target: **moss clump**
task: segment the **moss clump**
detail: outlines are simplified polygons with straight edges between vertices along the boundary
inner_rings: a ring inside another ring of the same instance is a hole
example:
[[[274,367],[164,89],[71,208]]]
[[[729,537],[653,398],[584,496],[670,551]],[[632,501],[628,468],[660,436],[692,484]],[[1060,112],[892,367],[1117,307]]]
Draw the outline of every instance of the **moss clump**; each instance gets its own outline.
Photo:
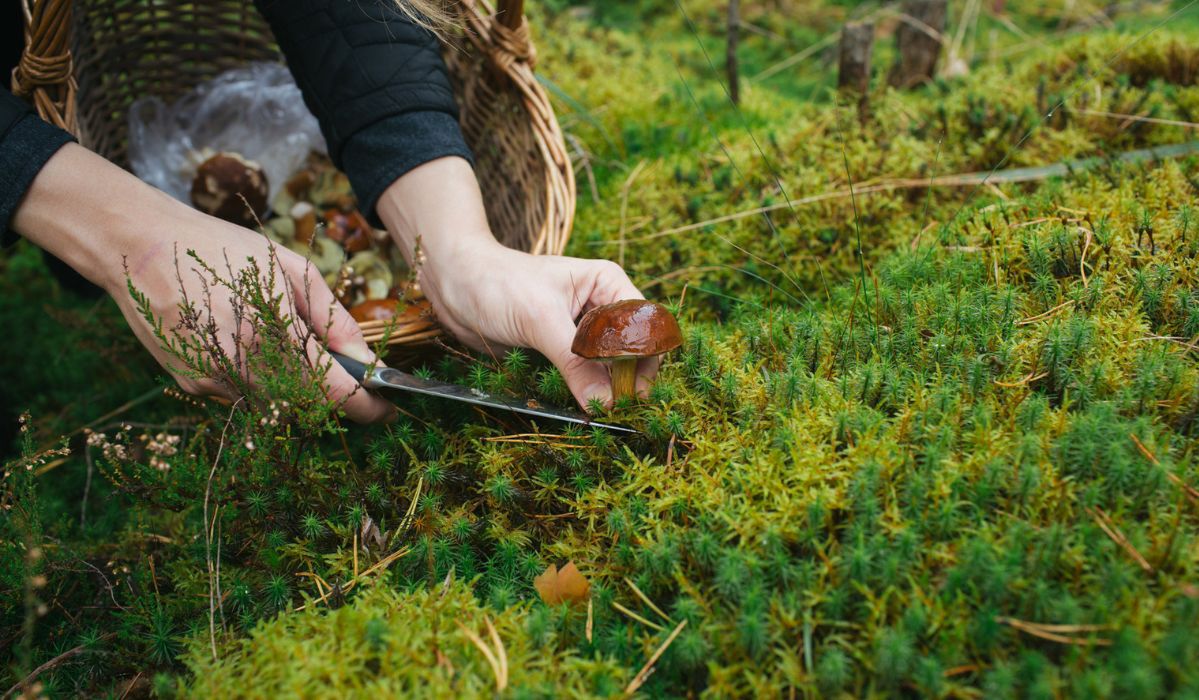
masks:
[[[629,671],[603,658],[586,658],[558,647],[554,618],[519,606],[498,612],[480,605],[469,585],[456,581],[447,585],[404,592],[383,586],[374,586],[343,607],[330,611],[314,607],[264,622],[246,636],[222,647],[215,662],[208,648],[198,644],[187,655],[196,679],[184,695],[204,697],[277,697],[288,696],[482,698],[497,688],[496,675],[481,651],[460,631],[459,624],[477,633],[499,657],[485,622],[493,623],[508,667],[507,693],[515,697],[583,697],[611,695],[621,690],[628,681]]]

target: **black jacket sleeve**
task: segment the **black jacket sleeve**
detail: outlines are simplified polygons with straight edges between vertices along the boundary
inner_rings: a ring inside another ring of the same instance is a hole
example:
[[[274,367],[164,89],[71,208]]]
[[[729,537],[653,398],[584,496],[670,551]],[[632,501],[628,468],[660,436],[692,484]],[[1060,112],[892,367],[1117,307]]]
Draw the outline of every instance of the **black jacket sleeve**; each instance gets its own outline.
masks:
[[[269,23],[310,110],[316,115],[328,144],[331,160],[348,175],[363,212],[378,226],[374,207],[380,195],[394,180],[420,164],[448,155],[473,160],[458,126],[454,96],[438,42],[431,33],[408,20],[394,4],[394,0],[254,0]]]
[[[6,243],[13,238],[8,226],[16,209],[41,168],[62,146],[73,139],[69,133],[51,125],[36,115],[28,104],[5,89],[0,89],[0,240]]]

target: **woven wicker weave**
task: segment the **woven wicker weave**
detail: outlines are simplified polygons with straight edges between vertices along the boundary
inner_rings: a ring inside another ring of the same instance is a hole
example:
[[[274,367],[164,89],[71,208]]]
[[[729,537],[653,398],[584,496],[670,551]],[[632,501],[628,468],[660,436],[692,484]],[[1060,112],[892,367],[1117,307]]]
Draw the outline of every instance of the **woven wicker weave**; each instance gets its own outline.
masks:
[[[26,48],[12,81],[14,93],[29,99],[43,118],[76,134],[84,145],[119,164],[127,165],[127,110],[134,100],[151,95],[170,101],[225,70],[250,62],[280,59],[269,29],[248,0],[22,0],[26,21]],[[476,169],[492,229],[504,245],[538,254],[560,254],[567,243],[574,215],[575,180],[562,135],[546,93],[533,76],[535,59],[521,0],[500,0],[497,8],[482,0],[458,0],[461,30],[446,40],[444,54],[458,98],[463,132],[478,161]],[[394,328],[390,341],[398,346],[432,338],[437,330],[426,314],[423,321],[404,322]],[[362,325],[369,341],[383,337],[382,323]]]

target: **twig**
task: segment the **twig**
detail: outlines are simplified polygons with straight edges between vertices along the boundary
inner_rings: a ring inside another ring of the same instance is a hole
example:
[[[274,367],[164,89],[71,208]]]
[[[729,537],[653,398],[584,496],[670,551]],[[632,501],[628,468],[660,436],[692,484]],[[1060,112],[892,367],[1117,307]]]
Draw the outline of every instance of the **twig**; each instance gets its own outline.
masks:
[[[1063,177],[1110,163],[1108,158],[1088,158],[1039,166],[1016,168],[992,172],[975,172],[923,178],[895,178],[855,184],[852,195],[859,196],[908,189],[939,187],[976,187],[989,183],[1010,184],[1043,180],[1054,177]],[[844,188],[732,213],[708,220],[664,230],[636,238],[627,239],[624,243],[640,242],[691,231],[759,215],[777,210],[850,197],[850,188]],[[1199,150],[1199,140],[1185,143],[1129,151],[1116,155],[1114,160],[1130,163],[1166,158],[1183,157]],[[613,245],[617,241],[598,241],[592,245]]]
[[[134,678],[128,682],[123,692],[118,700],[125,700],[136,685],[138,680],[142,678],[142,671],[138,671]]]
[[[1187,338],[1171,336],[1152,335],[1142,337],[1137,339],[1138,341],[1157,340],[1162,340],[1172,342],[1180,345],[1187,350],[1199,352],[1199,343],[1195,342],[1188,342]]]
[[[1032,372],[1023,378],[1014,382],[1005,382],[998,380],[994,380],[994,383],[998,386],[1009,388],[1014,388],[1023,386],[1029,383],[1048,376],[1049,372],[1044,372],[1034,375]]]
[[[104,423],[121,414],[153,399],[163,394],[163,390],[160,386],[155,388],[127,402],[98,418],[68,433],[65,437],[70,438],[98,424]]]
[[[1116,119],[1123,119],[1129,122],[1139,122],[1181,127],[1191,129],[1199,129],[1199,123],[1184,121],[1109,112],[1100,110],[1095,110],[1083,108],[1079,108],[1074,111],[1079,113]]]
[[[0,696],[0,700],[7,700],[21,690],[28,687],[43,673],[78,655],[89,652],[96,653],[107,653],[100,650],[87,649],[87,645],[80,645],[65,652],[47,661],[36,668],[24,678],[6,691],[4,695]],[[100,637],[96,642],[104,642],[114,637],[117,633],[111,632]]]

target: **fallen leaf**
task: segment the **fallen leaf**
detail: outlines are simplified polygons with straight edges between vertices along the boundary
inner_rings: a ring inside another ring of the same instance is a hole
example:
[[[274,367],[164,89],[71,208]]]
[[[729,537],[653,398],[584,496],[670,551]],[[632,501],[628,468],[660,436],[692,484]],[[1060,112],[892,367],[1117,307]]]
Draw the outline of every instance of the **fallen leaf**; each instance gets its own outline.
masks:
[[[545,603],[549,605],[556,605],[564,602],[571,603],[581,603],[589,598],[590,583],[579,571],[573,562],[569,562],[559,570],[553,563],[540,575],[534,579],[534,586]]]

